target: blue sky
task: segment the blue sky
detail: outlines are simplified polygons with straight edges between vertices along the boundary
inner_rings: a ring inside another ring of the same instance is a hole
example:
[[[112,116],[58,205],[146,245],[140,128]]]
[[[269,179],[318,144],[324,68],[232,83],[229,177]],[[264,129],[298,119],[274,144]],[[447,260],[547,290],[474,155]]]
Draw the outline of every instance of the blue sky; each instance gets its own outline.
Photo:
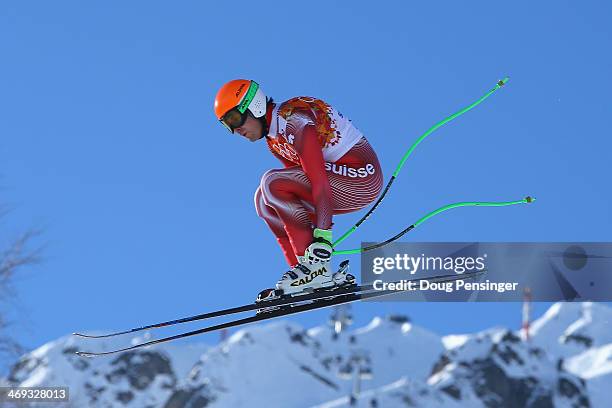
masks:
[[[512,80],[484,104],[432,135],[412,156],[381,208],[346,244],[346,248],[388,237],[436,207],[455,201],[519,199],[530,193],[539,199],[533,206],[455,210],[430,220],[404,238],[413,241],[610,241],[612,194],[609,187],[611,139],[609,129],[612,58],[609,2],[517,2],[504,6],[488,2],[338,2],[314,1],[298,5],[285,2],[125,2],[75,2],[3,3],[0,7],[0,201],[14,209],[1,223],[3,244],[28,227],[45,229],[36,244],[44,246],[44,262],[25,271],[15,283],[19,298],[6,305],[15,321],[12,333],[29,348],[77,330],[125,328],[251,301],[259,290],[272,284],[285,269],[283,257],[266,225],[256,216],[251,198],[265,170],[280,166],[262,143],[251,144],[229,133],[216,122],[211,108],[217,88],[230,78],[256,78],[265,92],[279,101],[298,95],[318,96],[336,106],[364,132],[377,151],[387,179],[410,144],[435,122],[478,98],[506,74]],[[408,313],[416,323],[443,334],[478,330],[494,325],[519,326],[520,304],[435,304],[381,303],[354,306],[359,324],[375,315],[393,312]],[[294,318],[306,326],[322,323],[329,312],[318,312]],[[357,214],[335,218],[337,236],[359,218]],[[359,270],[359,257],[350,258],[355,272]],[[216,335],[196,339],[215,341]]]

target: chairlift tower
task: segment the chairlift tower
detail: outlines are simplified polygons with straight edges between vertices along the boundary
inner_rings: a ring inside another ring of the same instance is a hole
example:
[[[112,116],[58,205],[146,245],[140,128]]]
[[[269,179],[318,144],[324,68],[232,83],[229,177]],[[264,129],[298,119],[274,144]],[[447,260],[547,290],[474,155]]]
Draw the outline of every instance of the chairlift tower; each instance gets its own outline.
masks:
[[[343,379],[352,379],[352,386],[351,393],[349,397],[350,406],[355,406],[359,398],[361,391],[361,381],[373,378],[370,359],[367,351],[356,349],[352,351],[352,352],[347,362],[339,368],[338,376]]]
[[[331,315],[329,321],[330,326],[333,328],[333,332],[332,336],[333,340],[337,340],[341,332],[345,330],[349,326],[353,323],[352,314],[350,310],[350,305],[346,304],[347,305],[339,305],[334,307]]]

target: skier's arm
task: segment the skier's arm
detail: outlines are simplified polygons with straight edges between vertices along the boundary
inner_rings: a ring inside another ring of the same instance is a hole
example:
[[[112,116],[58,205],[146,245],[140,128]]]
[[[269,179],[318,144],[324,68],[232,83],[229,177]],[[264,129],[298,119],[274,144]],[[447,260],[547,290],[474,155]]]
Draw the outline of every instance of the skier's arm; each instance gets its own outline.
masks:
[[[294,146],[299,156],[303,170],[311,182],[313,202],[316,214],[316,228],[327,230],[331,229],[332,223],[332,193],[328,178],[325,169],[325,164],[321,147],[319,141],[317,132],[314,126],[310,124],[303,127],[301,132],[296,132],[294,140]]]

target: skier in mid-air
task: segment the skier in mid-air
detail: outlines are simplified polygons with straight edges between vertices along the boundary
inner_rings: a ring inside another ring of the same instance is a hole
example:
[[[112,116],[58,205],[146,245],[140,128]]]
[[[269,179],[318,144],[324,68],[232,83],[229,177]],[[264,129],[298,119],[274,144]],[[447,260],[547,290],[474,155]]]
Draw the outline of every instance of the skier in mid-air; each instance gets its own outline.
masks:
[[[296,97],[279,104],[266,97],[255,80],[236,79],[224,84],[217,93],[214,104],[215,116],[230,132],[239,134],[252,142],[265,138],[269,149],[283,164],[285,168],[270,170],[263,175],[254,198],[257,213],[266,223],[276,237],[290,267],[272,289],[264,289],[258,296],[257,301],[273,299],[280,294],[288,294],[355,283],[354,278],[345,272],[332,272],[330,262],[332,254],[332,215],[358,211],[375,200],[381,191],[383,175],[376,153],[361,132],[342,114],[324,101],[311,97]]]
[[[217,94],[214,108],[217,119],[233,133],[237,133],[253,142],[265,137],[270,150],[286,167],[266,172],[255,195],[255,204],[258,214],[267,224],[275,235],[292,269],[284,273],[274,288],[261,291],[256,302],[168,321],[100,335],[75,333],[76,337],[105,338],[255,310],[257,314],[154,340],[108,351],[76,351],[77,355],[89,357],[112,354],[210,332],[366,299],[380,298],[394,294],[396,290],[378,290],[372,282],[356,286],[353,276],[347,273],[347,261],[342,262],[338,271],[331,273],[330,262],[332,254],[332,215],[356,211],[375,200],[381,190],[383,177],[377,156],[363,135],[339,112],[323,101],[312,97],[296,97],[278,105],[264,95],[256,82],[248,80],[234,80],[223,85]],[[408,150],[374,206],[339,241],[351,234],[371,213],[381,201],[412,150],[428,135],[443,124],[474,108],[507,82],[507,76],[479,100],[443,120],[424,133]],[[433,216],[449,209],[467,206],[500,207],[534,202],[534,198],[528,196],[521,200],[502,202],[460,202],[438,208],[386,241],[354,251],[360,252],[381,247],[395,240]],[[443,275],[427,278],[428,282],[450,282],[480,277],[484,271],[470,273]],[[412,278],[410,282],[421,282],[423,278]],[[322,289],[318,293],[304,294],[318,289]]]

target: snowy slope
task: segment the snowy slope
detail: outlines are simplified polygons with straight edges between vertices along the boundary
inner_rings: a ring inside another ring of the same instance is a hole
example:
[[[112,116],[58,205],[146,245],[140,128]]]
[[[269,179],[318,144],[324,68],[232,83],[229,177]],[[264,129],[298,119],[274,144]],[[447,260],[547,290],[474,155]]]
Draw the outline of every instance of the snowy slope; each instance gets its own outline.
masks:
[[[83,358],[73,354],[76,350],[91,348],[91,341],[72,336],[66,336],[47,344],[23,356],[13,368],[6,380],[12,384],[25,387],[42,386],[67,386],[70,390],[70,399],[75,406],[95,406],[106,407],[123,406],[128,403],[134,407],[157,407],[168,398],[172,390],[179,381],[187,375],[188,370],[194,361],[209,348],[205,345],[183,345],[173,344],[136,352],[128,352],[112,358]],[[125,346],[124,339],[101,339],[97,345],[102,349],[111,349],[115,347]],[[146,336],[132,338],[132,345],[146,340]]]
[[[349,362],[351,351],[363,351],[370,368],[376,374],[369,385],[380,386],[397,379],[408,372],[425,380],[430,369],[430,363],[444,351],[439,336],[408,323],[405,318],[395,316],[391,318],[376,318],[367,326],[335,339],[330,327],[318,327],[307,331],[299,326],[282,322],[241,330],[231,337],[225,344],[206,353],[192,371],[190,391],[206,383],[208,393],[217,397],[215,407],[264,406],[302,407],[314,405],[338,397],[350,390],[350,383],[339,376],[341,369]]]
[[[340,389],[340,384],[328,367],[323,363],[321,345],[307,334],[300,326],[284,322],[276,322],[264,326],[252,327],[235,333],[228,341],[204,354],[191,371],[188,383],[180,390],[186,394],[197,395],[193,390],[203,389],[209,397],[215,400],[214,407],[281,406],[307,406],[336,396]]]
[[[457,400],[445,393],[430,388],[425,384],[404,377],[386,386],[366,390],[361,393],[359,398],[355,400],[353,406],[362,408],[383,407],[427,407],[450,408],[465,408],[469,406],[463,401]],[[350,396],[344,396],[334,400],[312,407],[314,408],[337,408],[350,406]]]
[[[331,327],[320,327],[309,330],[309,334],[320,342],[331,357],[335,357],[339,362],[337,366],[341,365],[352,350],[365,350],[369,361],[369,366],[376,375],[370,385],[384,385],[395,381],[407,373],[413,378],[425,380],[431,369],[431,362],[444,352],[444,348],[441,337],[409,322],[407,316],[395,315],[384,318],[376,317],[365,327],[356,329],[346,336],[342,336],[334,342]]]
[[[540,318],[533,322],[531,332],[533,342],[540,347],[554,352],[557,357],[564,357],[574,355],[590,348],[612,343],[612,309],[604,305],[590,302],[582,303],[556,303]]]
[[[436,364],[428,382],[432,387],[446,392],[465,402],[468,406],[477,406],[481,403],[488,407],[508,406],[525,407],[552,406],[561,407],[589,406],[588,392],[582,380],[577,376],[567,372],[555,363],[544,350],[522,341],[516,334],[505,329],[494,329],[471,336],[465,343],[446,352]]]
[[[577,375],[568,372],[542,349],[521,340],[516,333],[500,327],[471,335],[457,335],[442,339],[447,349],[432,366],[432,370],[425,386],[418,378],[405,378],[378,388],[369,388],[360,394],[356,407],[465,407],[469,408],[504,407],[607,407],[607,402],[603,398],[612,383],[605,382],[589,389],[585,381]],[[348,397],[342,397],[317,406],[321,408],[342,407],[350,406]],[[584,362],[590,367],[603,367],[602,360]]]
[[[74,350],[95,348],[101,350],[124,346],[131,341],[129,337],[93,341],[67,336],[46,344],[22,357],[13,367],[7,381],[14,385],[30,386],[45,385],[69,385],[73,407],[171,408],[234,407],[334,407],[347,406],[352,383],[349,371],[361,367],[363,376],[358,407],[547,407],[607,407],[612,389],[612,351],[611,308],[598,304],[555,304],[533,326],[531,342],[522,341],[517,332],[496,328],[478,333],[441,337],[411,322],[404,316],[377,317],[364,327],[344,331],[337,337],[329,325],[306,329],[287,320],[244,327],[218,346],[188,345],[178,342],[100,358],[86,359],[75,355]],[[142,342],[148,339],[147,334],[131,342]]]
[[[558,303],[554,305],[539,319],[533,323],[532,338],[533,344],[546,350],[551,357],[567,371],[576,375],[585,380],[593,406],[608,406],[612,388],[612,309],[604,305],[590,302],[582,303]]]

